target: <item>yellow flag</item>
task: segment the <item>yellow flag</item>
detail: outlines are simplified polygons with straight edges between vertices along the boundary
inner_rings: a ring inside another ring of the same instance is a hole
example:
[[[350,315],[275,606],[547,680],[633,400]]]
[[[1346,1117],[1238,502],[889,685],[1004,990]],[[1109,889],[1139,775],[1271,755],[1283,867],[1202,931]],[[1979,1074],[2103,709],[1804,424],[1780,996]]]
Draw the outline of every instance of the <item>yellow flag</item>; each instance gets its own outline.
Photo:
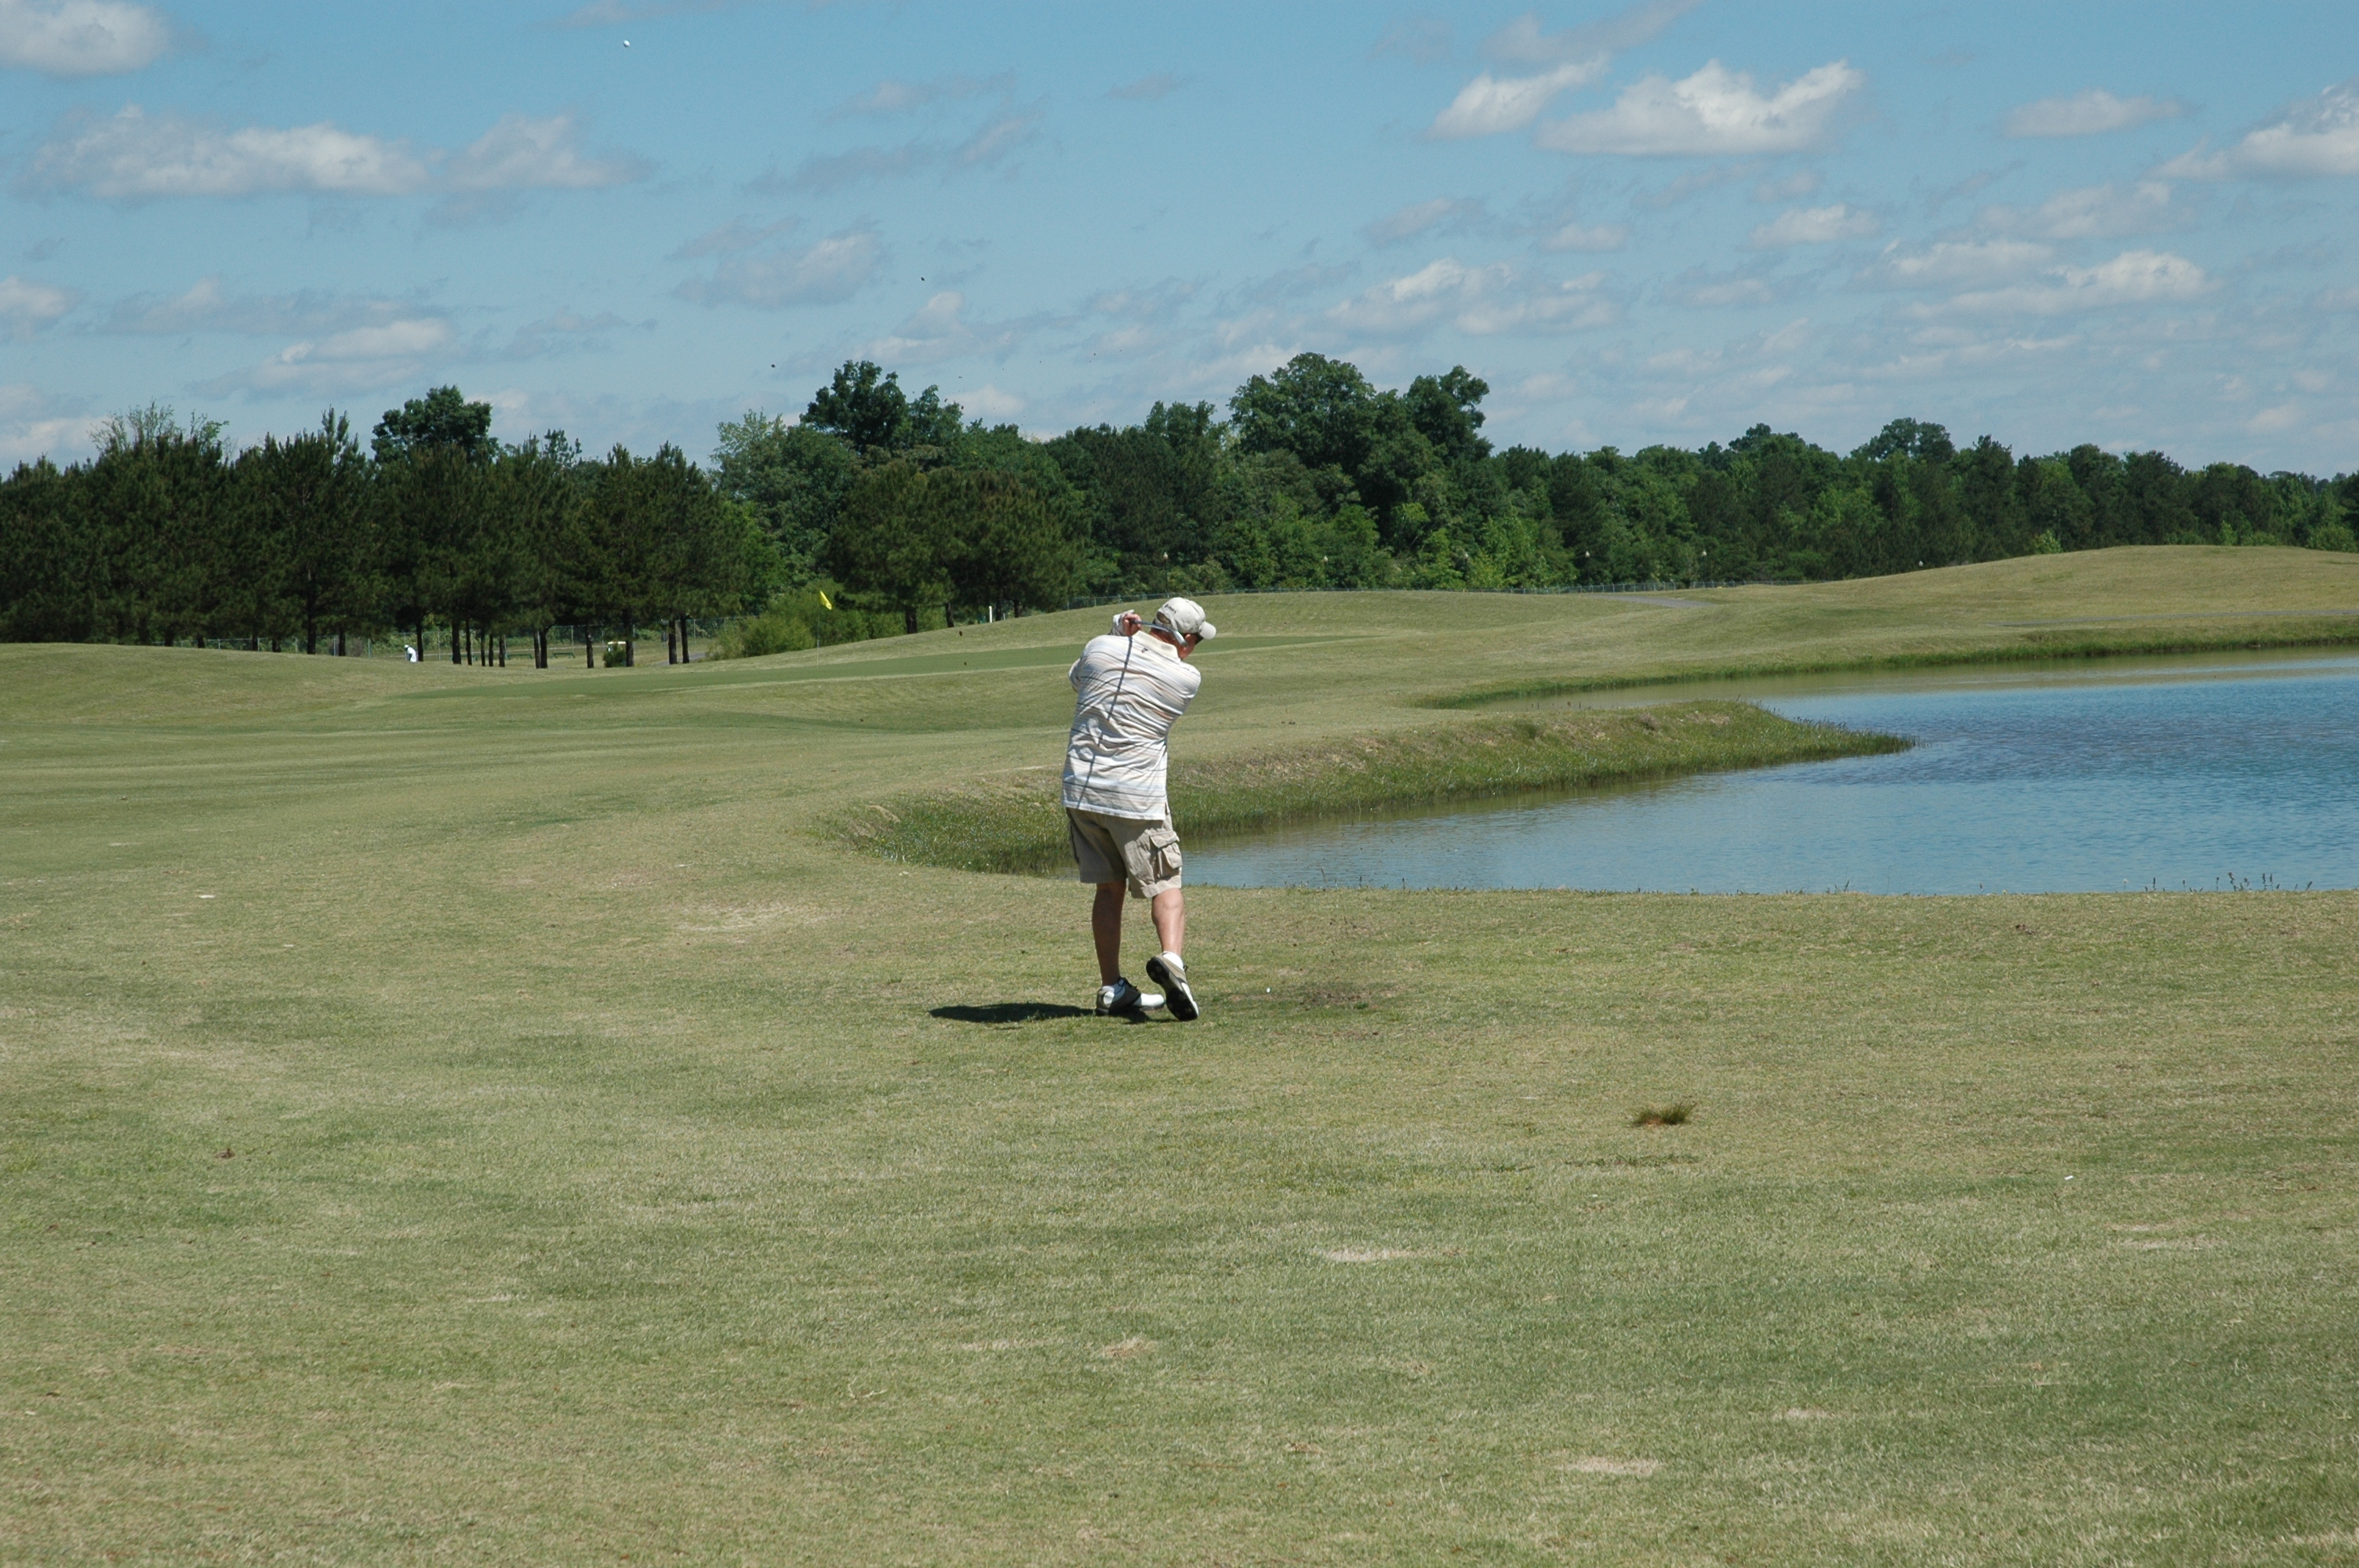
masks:
[[[832,611],[834,608],[824,590],[819,590],[819,596],[823,608]]]

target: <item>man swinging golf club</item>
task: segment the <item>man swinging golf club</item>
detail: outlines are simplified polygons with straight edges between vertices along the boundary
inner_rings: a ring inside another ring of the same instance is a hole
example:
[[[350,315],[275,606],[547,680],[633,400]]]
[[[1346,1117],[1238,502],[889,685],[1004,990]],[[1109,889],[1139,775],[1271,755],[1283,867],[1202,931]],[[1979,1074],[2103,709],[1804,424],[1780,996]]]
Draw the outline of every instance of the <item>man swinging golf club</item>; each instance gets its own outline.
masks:
[[[1061,791],[1079,880],[1096,886],[1092,925],[1101,979],[1096,1011],[1116,1015],[1165,1005],[1176,1020],[1191,1021],[1200,1015],[1181,955],[1185,925],[1180,842],[1171,824],[1166,787],[1169,732],[1199,690],[1202,675],[1186,662],[1201,642],[1216,634],[1200,605],[1185,597],[1167,600],[1148,623],[1129,611],[1115,615],[1112,633],[1092,639],[1068,674],[1078,698]],[[1161,950],[1145,967],[1165,994],[1144,993],[1120,972],[1125,886],[1132,896],[1147,901]]]

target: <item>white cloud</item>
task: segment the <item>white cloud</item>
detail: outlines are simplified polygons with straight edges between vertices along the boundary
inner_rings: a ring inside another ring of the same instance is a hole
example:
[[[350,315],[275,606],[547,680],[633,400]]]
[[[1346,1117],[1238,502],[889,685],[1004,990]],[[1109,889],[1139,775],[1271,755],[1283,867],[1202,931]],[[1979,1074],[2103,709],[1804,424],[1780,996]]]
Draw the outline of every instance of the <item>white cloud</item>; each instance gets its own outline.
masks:
[[[1346,265],[1322,265],[1312,262],[1243,282],[1231,290],[1227,298],[1238,305],[1264,305],[1299,298],[1321,293],[1349,277],[1355,268]]]
[[[1747,273],[1712,275],[1694,269],[1669,283],[1664,289],[1663,297],[1670,303],[1690,308],[1712,309],[1771,304],[1779,297],[1781,289],[1767,279]]]
[[[2020,240],[1942,241],[1919,250],[1904,253],[1896,241],[1873,265],[1860,273],[1858,281],[1871,287],[1908,288],[1949,288],[1986,285],[2022,276],[2052,261],[2054,253],[2050,245]]]
[[[1444,320],[1469,335],[1489,335],[1509,330],[1572,330],[1610,324],[1620,319],[1619,308],[1600,292],[1605,276],[1600,272],[1565,282],[1519,273],[1505,263],[1473,268],[1445,257],[1411,274],[1379,284],[1327,312],[1329,321],[1356,335],[1406,336]]]
[[[1165,346],[1168,340],[1165,334],[1149,326],[1135,323],[1111,329],[1093,335],[1081,347],[1088,358],[1112,360],[1136,356],[1154,351]]]
[[[423,373],[430,357],[450,345],[454,337],[450,322],[439,318],[415,318],[353,329],[319,340],[297,341],[255,367],[219,377],[198,389],[211,394],[235,391],[255,394],[299,392],[315,395],[368,391],[412,380]]]
[[[1748,239],[1755,248],[1777,248],[1831,243],[1875,234],[1882,225],[1875,214],[1840,203],[1821,207],[1789,210],[1772,222],[1754,228]]]
[[[2359,77],[2326,89],[2314,97],[2296,103],[2246,134],[2230,148],[2212,154],[2201,146],[2164,165],[2157,173],[2168,178],[2218,179],[2235,178],[2290,178],[2359,175]]]
[[[1647,211],[1662,211],[1709,193],[1751,176],[1756,166],[1741,163],[1714,165],[1689,170],[1658,190],[1635,193],[1632,199],[1634,205]]]
[[[109,330],[132,333],[177,333],[207,329],[225,313],[229,300],[218,274],[201,278],[182,295],[160,300],[152,296],[136,296],[117,302],[110,313]]]
[[[1486,70],[1467,83],[1434,121],[1426,134],[1434,140],[1477,136],[1518,130],[1533,122],[1558,93],[1602,76],[1614,52],[1649,40],[1702,0],[1643,0],[1640,4],[1614,16],[1550,36],[1543,32],[1537,14],[1527,14],[1496,31],[1483,44],[1483,55],[1501,63],[1548,68],[1535,74],[1498,77]]]
[[[808,156],[789,176],[768,171],[749,183],[748,189],[764,195],[794,192],[830,192],[866,180],[897,178],[913,173],[940,157],[940,148],[915,140],[894,147],[858,146],[839,154]]]
[[[1028,333],[1024,326],[979,327],[964,319],[965,297],[957,290],[938,291],[890,335],[863,347],[862,356],[883,363],[907,365],[929,364],[960,357],[1004,353]]]
[[[1942,305],[1914,308],[1917,314],[2049,315],[2133,305],[2184,302],[2202,296],[2215,286],[2201,266],[2175,254],[2133,249],[2093,267],[2060,267],[2043,276],[2045,280],[1958,295]]]
[[[2144,179],[2125,186],[2112,183],[2056,192],[2034,210],[1993,205],[1978,214],[1983,224],[1995,232],[2056,240],[2118,237],[2184,228],[2193,222],[2194,213],[2183,205],[2174,205],[2172,187],[2159,179]]]
[[[656,324],[651,320],[635,324],[609,311],[587,318],[567,308],[517,328],[507,345],[497,353],[501,359],[526,360],[569,352],[603,351],[613,332],[635,329],[651,330]]]
[[[727,254],[752,249],[799,226],[799,219],[789,217],[758,228],[739,220],[733,220],[689,241],[670,254],[674,260],[694,259],[709,254]]]
[[[1027,401],[1019,395],[1003,390],[991,384],[985,384],[978,387],[960,392],[956,399],[969,417],[1008,421],[1019,415],[1028,406]]]
[[[2020,105],[2009,112],[2002,123],[2003,135],[2012,138],[2060,138],[2101,134],[2179,116],[2187,111],[2179,100],[2142,96],[2122,99],[2102,89],[2091,89],[2068,97],[2053,97]]]
[[[1028,110],[1011,111],[985,124],[951,153],[951,161],[958,167],[988,167],[995,165],[1017,148],[1036,138],[1043,112],[1038,105]]]
[[[35,153],[23,184],[35,190],[82,189],[98,197],[124,200],[179,197],[237,197],[265,192],[305,190],[350,195],[398,195],[422,189],[430,180],[429,168],[401,144],[343,131],[326,122],[285,129],[257,126],[231,131],[169,113],[151,117],[135,104],[103,119],[79,118]]]
[[[1388,280],[1331,309],[1329,319],[1358,333],[1391,335],[1421,330],[1479,299],[1485,290],[1504,285],[1512,272],[1504,263],[1473,270],[1450,258],[1442,258],[1412,274]]]
[[[30,384],[0,384],[0,421],[13,421],[25,419],[49,409],[51,400]]]
[[[1151,287],[1134,287],[1104,291],[1090,297],[1083,307],[1084,315],[1161,325],[1170,322],[1198,296],[1200,286],[1191,281],[1169,280]]]
[[[1010,108],[984,124],[956,147],[917,138],[893,146],[859,146],[836,154],[805,157],[789,176],[767,171],[746,187],[758,194],[830,192],[865,181],[902,178],[940,166],[957,168],[993,167],[1038,136],[1044,108],[1038,103],[1027,108]]]
[[[360,326],[375,325],[427,314],[417,300],[368,296],[340,296],[308,290],[283,296],[238,296],[227,291],[220,276],[212,274],[178,296],[135,295],[115,302],[100,331],[133,335],[179,335],[200,332],[264,335],[297,334],[314,337]]]
[[[1758,399],[1775,395],[1777,412],[1768,416],[1782,421],[1793,417],[1799,396],[1786,385],[1799,374],[1798,356],[1811,345],[1814,336],[1809,318],[1797,318],[1782,327],[1732,340],[1716,348],[1685,344],[1648,357],[1634,387],[1625,377],[1621,406],[1629,412],[1671,423],[1697,424],[1705,416],[1719,417],[1741,408],[1761,408]],[[1651,399],[1632,396],[1638,387],[1650,383],[1658,395]]]
[[[1578,115],[1542,126],[1536,142],[1542,147],[1564,152],[1638,156],[1734,156],[1807,151],[1824,143],[1843,102],[1864,83],[1866,78],[1842,59],[1816,68],[1765,97],[1755,90],[1750,74],[1729,71],[1715,59],[1679,82],[1653,73],[1626,88],[1611,109]]]
[[[1000,73],[984,79],[951,74],[921,83],[886,79],[871,90],[832,109],[825,118],[831,121],[857,116],[891,115],[944,102],[962,100],[994,92],[1006,93],[1014,88],[1013,73]]]
[[[170,26],[161,14],[147,6],[109,0],[0,0],[0,66],[32,70],[59,78],[125,73],[140,70],[160,56],[170,43]]]
[[[1182,80],[1169,72],[1158,72],[1109,90],[1104,96],[1114,101],[1148,102],[1158,101],[1175,92],[1182,85]]]
[[[649,169],[643,160],[625,157],[593,160],[582,153],[580,128],[571,113],[538,119],[512,113],[502,117],[492,129],[449,160],[443,174],[448,188],[460,191],[596,189],[631,182],[645,178]]]
[[[1910,335],[1907,341],[1878,362],[1854,364],[1850,373],[1864,379],[1887,384],[1911,382],[1921,383],[1954,378],[1962,371],[1997,372],[2017,380],[2026,376],[2047,378],[2055,375],[2054,356],[2086,345],[2084,335],[2070,332],[2044,338],[2017,334],[1992,334],[1982,330],[1955,327],[1927,327]],[[1881,339],[1875,345],[1879,351],[1887,347]]]
[[[1077,347],[1090,359],[1106,361],[1137,357],[1168,348],[1184,313],[1200,294],[1200,285],[1190,281],[1170,279],[1155,286],[1103,291],[1085,301],[1080,312],[1059,325],[1086,325],[1095,328]],[[1026,322],[1019,329],[1027,332],[1035,323]]]
[[[1579,330],[1617,324],[1624,319],[1620,305],[1600,294],[1606,278],[1603,273],[1591,273],[1571,280],[1513,277],[1508,287],[1488,291],[1459,312],[1452,324],[1460,330],[1475,336],[1512,331]]]
[[[1520,129],[1537,118],[1554,96],[1569,88],[1587,82],[1602,73],[1609,61],[1600,55],[1590,59],[1568,63],[1538,76],[1496,79],[1486,71],[1467,83],[1450,104],[1439,114],[1426,134],[1439,140],[1493,135]]]
[[[1484,204],[1480,199],[1457,199],[1442,197],[1407,206],[1367,226],[1364,232],[1373,244],[1383,246],[1399,243],[1446,225],[1453,231],[1462,230],[1484,217]]]
[[[1703,0],[1645,0],[1622,13],[1551,36],[1543,33],[1537,13],[1528,13],[1497,30],[1482,46],[1486,58],[1511,63],[1554,65],[1603,53],[1630,49],[1652,39],[1682,16],[1696,8]]]
[[[26,384],[0,384],[0,472],[41,457],[70,458],[75,449],[88,446],[92,420],[73,406]]]
[[[2299,404],[2288,403],[2259,411],[2246,421],[2246,428],[2255,434],[2269,434],[2293,427],[2301,422],[2303,412]]]
[[[655,0],[651,3],[633,5],[620,0],[593,0],[550,25],[564,29],[614,26],[679,15],[701,15],[717,13],[735,8],[748,0]],[[816,8],[826,0],[807,0],[810,8]]]
[[[579,124],[570,113],[537,119],[512,113],[459,154],[417,153],[406,144],[341,129],[329,122],[287,128],[255,126],[233,129],[171,113],[151,115],[136,104],[103,119],[74,116],[34,155],[20,186],[35,192],[79,189],[102,198],[127,200],[183,197],[233,198],[276,192],[309,192],[351,196],[397,196],[442,188],[462,198],[535,189],[591,189],[643,178],[648,167],[628,157],[590,158],[581,151]]]
[[[1751,197],[1756,202],[1767,204],[1806,197],[1816,192],[1822,183],[1822,177],[1817,169],[1803,168],[1778,179],[1765,180],[1755,188]]]
[[[318,343],[299,343],[281,352],[280,359],[289,361],[351,362],[412,356],[441,346],[452,340],[451,323],[440,319],[420,318],[391,322],[381,326],[356,328],[332,336]]]
[[[675,290],[679,297],[709,305],[728,302],[763,308],[839,302],[851,297],[867,281],[882,259],[883,244],[873,228],[863,224],[801,248],[779,247],[756,254],[742,254],[719,264],[712,277],[687,281]]]
[[[582,151],[580,128],[571,113],[537,119],[511,113],[469,146],[447,159],[440,185],[451,194],[427,216],[431,222],[451,224],[506,218],[521,210],[518,193],[530,190],[601,189],[646,178],[652,168],[644,160],[630,157],[590,157]]]
[[[867,359],[908,365],[931,365],[946,359],[974,359],[975,355],[1003,359],[1040,325],[1040,318],[992,323],[967,319],[967,297],[957,290],[942,290],[885,339],[860,352]]]
[[[40,419],[17,420],[0,418],[0,469],[13,469],[16,463],[35,460],[45,455],[56,460],[62,453],[71,460],[71,449],[89,444],[92,421],[86,416],[67,416]]]
[[[1614,224],[1585,226],[1571,221],[1549,232],[1538,242],[1541,251],[1555,254],[1572,252],[1603,252],[1619,250],[1627,244],[1631,232],[1626,225]]]
[[[74,291],[13,275],[0,279],[0,324],[11,337],[27,339],[71,309],[81,297]]]
[[[1353,265],[1307,264],[1242,281],[1227,289],[1215,304],[1212,332],[1221,356],[1200,369],[1207,375],[1218,365],[1249,365],[1237,379],[1271,368],[1307,346],[1308,300],[1329,295],[1357,271]],[[1277,356],[1267,364],[1258,363],[1258,357],[1272,351]]]

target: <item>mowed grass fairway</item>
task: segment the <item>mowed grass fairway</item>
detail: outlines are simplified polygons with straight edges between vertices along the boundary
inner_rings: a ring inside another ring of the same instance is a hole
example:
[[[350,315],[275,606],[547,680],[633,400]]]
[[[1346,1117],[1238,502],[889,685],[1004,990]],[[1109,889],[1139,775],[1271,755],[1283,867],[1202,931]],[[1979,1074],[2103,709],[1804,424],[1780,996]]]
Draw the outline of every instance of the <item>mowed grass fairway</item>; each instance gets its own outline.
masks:
[[[0,647],[0,1562],[2316,1563],[2359,1562],[2359,893],[1905,899],[1195,890],[1189,951],[1208,1010],[1196,1025],[1096,1020],[1081,888],[894,863],[848,850],[821,827],[872,802],[1060,763],[1072,652],[1105,613],[1087,611],[737,665],[534,673],[118,647]],[[2183,548],[2050,557],[1825,587],[1603,599],[1352,594],[1226,599],[1177,753],[1196,762],[1452,720],[1431,705],[1469,690],[2059,646],[2191,646],[2359,634],[2359,557]],[[1681,1103],[1686,1125],[1631,1125]]]

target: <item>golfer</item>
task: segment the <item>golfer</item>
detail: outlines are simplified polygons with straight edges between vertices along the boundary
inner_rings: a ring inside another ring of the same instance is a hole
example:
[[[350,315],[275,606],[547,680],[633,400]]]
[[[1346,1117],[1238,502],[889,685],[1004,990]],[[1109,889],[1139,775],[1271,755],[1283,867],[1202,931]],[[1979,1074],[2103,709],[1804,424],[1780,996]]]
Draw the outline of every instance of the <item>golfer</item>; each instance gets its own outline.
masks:
[[[1181,955],[1185,926],[1180,842],[1171,824],[1166,787],[1169,732],[1199,690],[1202,675],[1186,662],[1202,641],[1217,632],[1195,600],[1178,597],[1166,601],[1148,623],[1129,611],[1115,615],[1112,633],[1092,639],[1068,674],[1078,698],[1061,791],[1079,880],[1096,886],[1091,924],[1100,971],[1097,1012],[1114,1015],[1162,1005],[1181,1022],[1200,1016]],[[1147,901],[1161,950],[1145,967],[1164,995],[1144,993],[1120,972],[1125,886],[1132,896]]]

